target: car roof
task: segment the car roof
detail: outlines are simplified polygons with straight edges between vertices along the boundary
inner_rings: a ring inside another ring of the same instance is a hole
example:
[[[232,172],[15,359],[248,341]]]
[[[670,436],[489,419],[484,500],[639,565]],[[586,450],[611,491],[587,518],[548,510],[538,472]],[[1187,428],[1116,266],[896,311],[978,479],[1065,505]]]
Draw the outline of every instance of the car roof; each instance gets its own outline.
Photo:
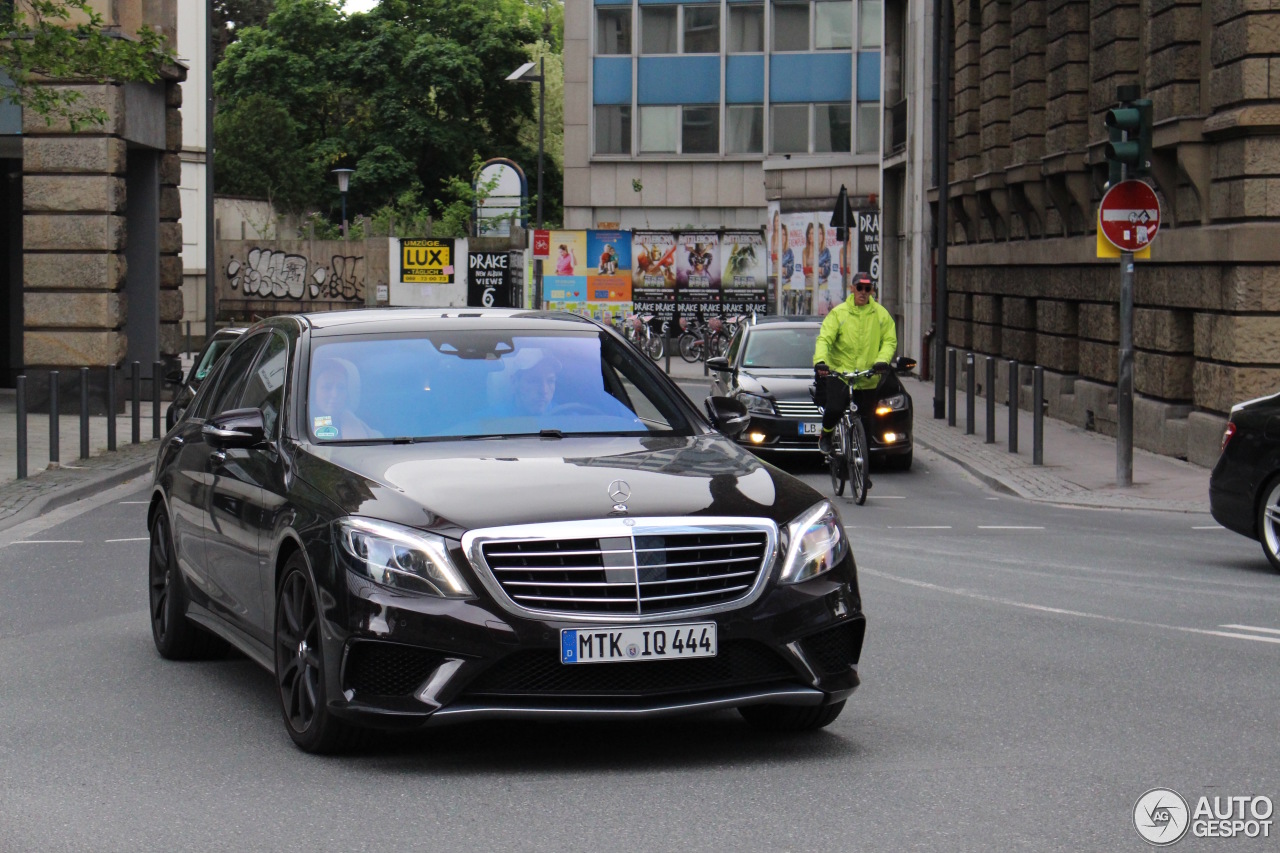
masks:
[[[478,328],[554,328],[577,331],[600,327],[594,321],[572,313],[551,311],[534,311],[513,308],[493,309],[455,307],[451,308],[382,308],[312,313],[297,316],[318,336],[373,333],[391,333],[443,328],[457,328],[461,323],[475,322]]]

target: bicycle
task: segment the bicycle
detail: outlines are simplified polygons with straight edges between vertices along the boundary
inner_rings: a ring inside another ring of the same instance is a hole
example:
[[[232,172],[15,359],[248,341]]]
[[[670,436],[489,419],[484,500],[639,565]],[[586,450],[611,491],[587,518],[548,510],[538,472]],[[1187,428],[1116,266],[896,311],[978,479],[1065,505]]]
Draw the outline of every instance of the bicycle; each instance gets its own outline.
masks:
[[[850,402],[832,435],[832,451],[826,457],[834,493],[838,496],[844,496],[846,482],[852,489],[850,497],[859,505],[864,505],[867,493],[869,458],[869,443],[864,424],[858,414],[858,408],[851,395]],[[850,384],[858,380],[879,374],[873,367],[865,370],[846,373],[832,370],[828,376]],[[821,411],[824,405],[817,401],[815,385],[815,401]]]
[[[695,363],[703,360],[704,356],[713,357],[723,354],[728,340],[723,331],[721,318],[713,317],[706,321],[696,320],[687,323],[682,318],[681,323],[685,330],[678,340],[679,353],[684,360],[690,363]]]

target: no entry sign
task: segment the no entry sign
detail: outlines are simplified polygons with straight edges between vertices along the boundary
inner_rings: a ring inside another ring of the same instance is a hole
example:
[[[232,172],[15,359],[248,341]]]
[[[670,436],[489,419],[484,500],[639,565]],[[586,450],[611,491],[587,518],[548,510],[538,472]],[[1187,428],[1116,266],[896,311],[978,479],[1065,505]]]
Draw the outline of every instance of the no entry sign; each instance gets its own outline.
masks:
[[[1159,229],[1161,214],[1158,200],[1153,190],[1144,182],[1137,180],[1126,180],[1115,185],[1104,195],[1100,207],[1100,228],[1104,237],[1121,251],[1137,252],[1147,248]]]

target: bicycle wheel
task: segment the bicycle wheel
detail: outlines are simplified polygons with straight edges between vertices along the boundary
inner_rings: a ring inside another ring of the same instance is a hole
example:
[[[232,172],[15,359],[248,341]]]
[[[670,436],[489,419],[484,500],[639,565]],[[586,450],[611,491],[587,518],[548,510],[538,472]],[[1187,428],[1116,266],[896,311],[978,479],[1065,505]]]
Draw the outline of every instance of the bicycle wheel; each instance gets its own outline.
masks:
[[[843,496],[848,476],[849,467],[845,455],[845,450],[849,445],[847,426],[842,420],[837,426],[832,435],[832,452],[827,458],[833,491],[836,496]]]
[[[866,499],[867,491],[867,473],[868,465],[867,438],[865,429],[860,418],[855,415],[853,419],[853,425],[850,431],[850,440],[848,459],[848,475],[851,485],[851,496],[857,505],[863,505]]]
[[[701,350],[700,341],[694,333],[690,332],[685,332],[679,339],[679,355],[687,362],[694,363],[700,360],[701,354]]]
[[[656,335],[651,335],[644,341],[644,352],[654,361],[660,360],[664,354],[664,350],[663,337]]]
[[[707,350],[709,357],[717,357],[723,355],[727,348],[728,338],[724,336],[722,332],[714,332],[709,337],[707,341]]]

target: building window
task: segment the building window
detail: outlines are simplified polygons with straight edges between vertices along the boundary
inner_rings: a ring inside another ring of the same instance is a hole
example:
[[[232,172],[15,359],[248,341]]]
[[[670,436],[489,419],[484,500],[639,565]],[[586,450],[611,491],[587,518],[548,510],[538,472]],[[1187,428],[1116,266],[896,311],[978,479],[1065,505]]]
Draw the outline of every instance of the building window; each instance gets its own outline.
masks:
[[[809,2],[776,2],[773,8],[773,52],[795,51],[807,51],[809,47]]]
[[[823,153],[847,153],[851,151],[852,109],[848,103],[814,104],[814,152]]]
[[[679,106],[641,106],[639,110],[640,154],[661,153],[678,153],[678,143],[680,139]]]
[[[678,31],[677,27],[678,7],[670,6],[641,6],[641,52],[645,54],[674,54],[678,52]]]
[[[683,11],[683,41],[682,52],[690,54],[701,53],[720,53],[720,8],[716,6],[684,6]]]
[[[809,105],[773,105],[771,109],[771,144],[770,148],[773,153],[809,153]]]
[[[631,155],[631,106],[595,106],[595,152],[603,155],[616,154]]]
[[[719,106],[683,106],[682,113],[681,154],[715,154],[719,152]]]
[[[882,0],[861,0],[859,7],[859,41],[861,49],[879,49],[881,45],[882,15]]]
[[[815,31],[814,45],[815,49],[850,49],[853,43],[852,24],[852,6],[849,0],[820,0],[814,4]]]
[[[601,8],[597,10],[597,30],[596,55],[628,55],[632,53],[631,44],[632,12],[629,8]]]
[[[726,125],[726,154],[756,154],[763,153],[763,106],[757,105],[738,106],[732,104],[727,108]]]
[[[758,53],[764,51],[764,12],[763,5],[756,4],[748,5],[729,5],[728,53]]]
[[[865,102],[858,104],[857,145],[856,153],[863,154],[877,153],[880,149],[880,102]]]

